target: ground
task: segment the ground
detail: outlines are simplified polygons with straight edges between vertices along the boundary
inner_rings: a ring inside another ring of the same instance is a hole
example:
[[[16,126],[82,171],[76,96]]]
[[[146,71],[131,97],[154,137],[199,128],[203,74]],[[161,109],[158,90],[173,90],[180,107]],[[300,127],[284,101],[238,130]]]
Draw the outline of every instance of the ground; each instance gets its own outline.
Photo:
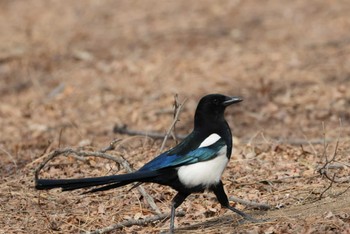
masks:
[[[116,149],[107,153],[122,156],[136,169],[158,154],[163,140],[112,132],[114,126],[125,126],[129,129],[148,133],[157,132],[164,135],[173,121],[175,93],[180,101],[186,100],[176,126],[176,133],[187,134],[191,130],[194,110],[200,97],[211,92],[243,96],[244,102],[227,109],[226,118],[233,131],[235,150],[222,179],[227,193],[245,200],[270,204],[271,210],[261,211],[238,203],[230,203],[257,218],[268,220],[259,224],[240,223],[237,215],[220,207],[212,193],[193,195],[178,209],[186,214],[176,218],[177,231],[184,233],[350,233],[349,173],[350,169],[350,21],[348,1],[299,0],[293,1],[266,0],[228,1],[113,1],[5,0],[0,2],[0,170],[0,233],[75,233],[94,230],[130,220],[142,220],[156,214],[138,190],[128,191],[130,187],[90,195],[56,190],[40,192],[34,189],[34,171],[52,151],[64,148],[96,152],[115,139],[121,139]],[[43,178],[95,176],[126,172],[112,161],[90,157],[84,161],[70,155],[54,158],[39,174]],[[162,213],[167,213],[174,191],[158,185],[144,185],[145,190],[154,200]],[[157,233],[168,229],[170,220],[160,220],[143,225],[119,228],[113,233]],[[325,164],[328,168],[329,180],[318,172]],[[176,141],[169,139],[165,148],[173,146]]]

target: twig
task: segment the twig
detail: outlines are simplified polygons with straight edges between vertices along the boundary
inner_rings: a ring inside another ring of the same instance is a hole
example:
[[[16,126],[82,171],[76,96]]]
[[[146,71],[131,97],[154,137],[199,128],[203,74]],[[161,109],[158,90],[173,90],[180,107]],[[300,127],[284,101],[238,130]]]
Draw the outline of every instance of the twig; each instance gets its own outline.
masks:
[[[315,155],[317,155],[317,152],[315,148],[311,142],[311,140],[307,139],[307,137],[304,132],[302,132],[305,139],[304,142],[307,143],[314,152]],[[324,141],[319,141],[318,144],[320,144],[322,142],[323,144]],[[299,145],[301,145],[300,143]]]
[[[350,186],[348,186],[344,191],[340,192],[334,196],[336,197],[340,196],[345,193],[349,190],[350,190]],[[349,181],[350,181],[350,180],[349,179]]]
[[[331,181],[328,187],[322,191],[322,192],[319,196],[318,200],[321,200],[323,196],[333,185],[335,176],[337,175],[335,174],[334,174],[332,179],[329,181]]]
[[[154,139],[164,139],[165,135],[164,133],[157,132],[153,132],[138,130],[134,130],[130,129],[125,125],[119,126],[121,125],[115,125],[113,129],[113,132],[116,133],[123,134],[131,136],[146,136],[150,137]],[[183,139],[187,136],[182,134],[177,134],[176,137],[178,139]]]
[[[178,107],[176,110],[176,104],[175,107],[176,112],[173,120],[173,121],[168,130],[165,136],[161,146],[160,148],[160,152],[162,152],[165,146],[165,144],[168,138],[175,126],[177,122],[178,120],[179,122],[179,115],[187,99],[185,99]]]
[[[16,169],[18,168],[17,162],[16,161],[14,157],[6,150],[1,147],[0,146],[0,150],[6,154],[7,154],[10,159],[13,163]]]
[[[38,180],[39,177],[39,173],[44,167],[47,163],[56,157],[62,155],[66,156],[70,154],[77,155],[75,156],[82,157],[86,157],[91,156],[103,158],[114,161],[115,162],[119,165],[122,165],[129,173],[133,172],[133,170],[127,160],[122,157],[123,156],[116,157],[116,156],[101,152],[94,152],[78,151],[68,148],[66,149],[62,149],[56,150],[50,153],[46,159],[41,163],[39,165],[35,170],[35,180]],[[141,195],[145,198],[147,202],[150,206],[155,212],[156,214],[160,214],[161,212],[155,203],[153,199],[145,190],[142,186],[138,186],[137,188]],[[115,143],[111,142],[110,146],[105,148],[106,149],[110,147]]]
[[[101,234],[113,231],[114,230],[125,227],[129,227],[135,225],[137,225],[142,226],[147,224],[148,223],[157,221],[167,219],[170,217],[170,214],[158,214],[160,215],[156,215],[144,218],[145,219],[137,219],[139,220],[133,219],[128,220],[118,223],[99,229],[92,231],[85,232],[85,234]],[[184,216],[185,214],[185,212],[176,212],[176,216]]]
[[[329,163],[327,167],[327,169],[346,169],[344,168],[349,167],[350,169],[350,164],[345,162],[336,162],[332,163]],[[318,167],[317,170],[320,170],[323,166],[322,167]]]
[[[349,177],[346,178],[348,179],[339,180],[335,179],[336,177],[336,173],[333,174],[332,179],[328,174],[328,169],[332,168],[336,162],[336,158],[339,144],[340,133],[339,133],[333,153],[333,154],[330,160],[329,158],[328,160],[327,153],[328,144],[324,141],[324,144],[322,156],[326,159],[324,165],[317,170],[320,175],[323,176],[329,180],[330,182],[329,186],[323,191],[321,193],[318,200],[322,199],[322,198],[326,191],[327,191],[332,187],[334,183],[345,183],[350,181]],[[338,196],[344,193],[348,190],[350,186],[345,190],[345,191],[338,194],[337,196]],[[323,130],[324,138],[325,140],[325,128],[323,123]],[[342,127],[342,122],[340,118],[340,124]],[[330,164],[333,163],[334,161],[334,164]]]
[[[65,128],[66,127],[62,127],[60,130],[58,140],[58,148],[62,147],[61,146],[61,143],[63,132]]]
[[[137,189],[140,193],[146,200],[147,202],[156,213],[157,214],[161,214],[161,212],[157,205],[156,204],[154,200],[145,190],[143,186],[139,185],[136,186]],[[129,173],[133,172],[133,170],[127,160],[120,156],[123,159],[121,164]]]
[[[277,141],[285,144],[294,145],[302,145],[306,144],[311,145],[309,146],[323,144],[325,140],[328,143],[336,142],[339,139],[333,138],[329,138],[327,139],[286,139],[282,140],[274,139]]]
[[[254,202],[241,199],[237,197],[233,196],[229,197],[230,202],[231,201],[235,201],[234,202],[242,204],[246,206],[253,207],[257,208],[261,210],[267,210],[271,209],[271,206],[267,204]]]
[[[106,153],[108,151],[114,150],[115,149],[115,145],[121,141],[121,139],[115,139],[106,147],[102,148],[99,152]]]
[[[167,135],[166,134],[159,132],[152,132],[147,131],[130,129],[125,125],[119,126],[121,125],[115,125],[113,129],[113,133],[123,134],[131,136],[147,136],[154,139],[163,139]],[[314,145],[323,144],[325,140],[328,143],[336,142],[338,140],[334,138],[322,139],[309,139],[311,140],[305,139],[273,139],[273,138],[269,140],[271,141],[275,141],[281,144],[298,145],[303,145],[307,144],[313,147],[312,145]],[[175,134],[176,138],[181,140],[185,138],[187,135],[183,134]],[[239,142],[246,143],[250,143],[252,139],[243,139]],[[254,140],[254,143],[259,144],[264,144],[267,142],[265,141],[258,141]],[[349,140],[349,138],[343,138],[345,139],[340,139],[343,141]]]
[[[178,99],[178,94],[175,94],[174,101],[174,109],[173,116],[174,120],[176,118],[176,114],[178,109],[180,105]],[[176,137],[176,124],[174,124],[173,131],[172,129],[171,134],[174,140],[175,140],[175,144],[178,144],[178,139]]]
[[[338,145],[339,147],[339,141],[337,141],[335,147],[333,154],[331,159],[329,160],[326,154],[326,149],[327,151],[328,144],[324,144],[323,155],[324,159],[325,157],[325,162],[323,166],[317,170],[321,176],[324,176],[333,183],[333,182],[338,183],[340,183],[340,181],[335,180],[335,173],[332,179],[327,173],[329,168],[329,167],[332,162],[335,162],[335,159],[337,155]]]
[[[62,151],[66,151],[61,149],[59,150],[55,150],[50,153],[49,154],[45,160],[40,163],[37,167],[34,172],[35,174],[35,181],[37,181],[38,180],[40,171],[43,169],[46,164],[54,158],[62,154]]]
[[[337,140],[336,144],[332,159],[330,161],[327,156],[327,152],[328,144],[324,141],[323,146],[323,150],[322,157],[325,158],[325,162],[324,164],[318,171],[321,176],[325,176],[329,181],[330,179],[330,183],[328,187],[322,191],[318,198],[320,201],[323,197],[323,196],[333,185],[336,174],[333,174],[333,176],[334,177],[330,178],[327,173],[328,169],[328,165],[332,162],[336,161],[335,160],[336,155],[338,146],[338,142]],[[324,122],[323,123],[323,132],[324,138],[325,140],[326,136]]]

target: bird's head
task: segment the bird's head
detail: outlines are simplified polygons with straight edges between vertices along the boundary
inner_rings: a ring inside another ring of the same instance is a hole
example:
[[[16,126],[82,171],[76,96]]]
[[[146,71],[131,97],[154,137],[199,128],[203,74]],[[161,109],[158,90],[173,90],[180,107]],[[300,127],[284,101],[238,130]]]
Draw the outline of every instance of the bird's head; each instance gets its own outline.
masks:
[[[208,127],[215,127],[215,126],[225,122],[224,116],[224,112],[227,106],[236,103],[243,101],[242,97],[233,96],[231,97],[220,94],[210,94],[201,98],[198,104],[195,114],[195,128],[201,128],[205,126]]]

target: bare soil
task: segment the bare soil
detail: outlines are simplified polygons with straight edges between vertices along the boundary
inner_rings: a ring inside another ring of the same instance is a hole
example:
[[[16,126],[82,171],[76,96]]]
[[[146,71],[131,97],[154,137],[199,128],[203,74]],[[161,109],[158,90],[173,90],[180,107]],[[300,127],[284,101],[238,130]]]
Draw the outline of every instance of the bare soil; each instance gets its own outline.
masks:
[[[141,220],[154,215],[154,211],[136,190],[128,191],[130,187],[89,195],[82,195],[78,192],[62,192],[58,190],[39,192],[33,188],[35,168],[55,149],[70,147],[79,150],[97,151],[106,146],[114,139],[123,139],[120,149],[108,153],[122,156],[136,169],[158,154],[162,141],[142,136],[135,137],[113,133],[113,126],[125,126],[132,130],[165,133],[173,120],[174,95],[178,94],[179,101],[187,100],[176,127],[176,133],[186,134],[191,131],[195,107],[200,97],[212,92],[242,96],[245,101],[227,110],[226,117],[234,133],[235,150],[223,177],[227,193],[246,200],[269,204],[272,208],[266,212],[235,204],[237,208],[267,222],[256,224],[242,223],[237,215],[220,207],[212,193],[191,195],[179,209],[186,214],[175,219],[178,233],[350,233],[350,88],[350,5],[348,1],[302,1],[254,0],[240,1],[154,1],[116,1],[2,0],[0,4],[0,200],[0,233],[75,233],[91,231],[128,220]],[[44,178],[96,176],[126,172],[112,161],[90,157],[84,162],[69,154],[55,159],[40,173]],[[169,212],[171,199],[176,194],[172,189],[156,185],[143,185],[163,213]],[[114,230],[113,233],[159,233],[168,229],[169,220],[160,220],[140,226],[135,225]],[[336,154],[327,171],[333,182],[317,172],[332,156]],[[177,143],[171,138],[165,147],[172,147]]]

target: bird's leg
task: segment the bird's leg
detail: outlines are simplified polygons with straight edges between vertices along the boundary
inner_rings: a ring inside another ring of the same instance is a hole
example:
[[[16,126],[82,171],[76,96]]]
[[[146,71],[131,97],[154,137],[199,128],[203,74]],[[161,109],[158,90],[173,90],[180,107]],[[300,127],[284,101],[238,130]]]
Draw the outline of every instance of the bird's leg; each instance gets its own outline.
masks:
[[[175,211],[176,209],[174,204],[173,202],[171,206],[171,210],[170,225],[170,233],[174,233],[174,227],[175,215]]]
[[[220,180],[220,182],[212,187],[212,190],[216,196],[219,202],[222,206],[227,208],[241,216],[246,220],[253,222],[260,222],[260,221],[241,211],[231,206],[230,205],[226,194],[224,190],[222,182]]]
[[[189,194],[180,193],[180,192],[173,198],[171,208],[170,226],[170,233],[174,233],[174,229],[175,213],[176,208],[181,205],[186,198]]]

